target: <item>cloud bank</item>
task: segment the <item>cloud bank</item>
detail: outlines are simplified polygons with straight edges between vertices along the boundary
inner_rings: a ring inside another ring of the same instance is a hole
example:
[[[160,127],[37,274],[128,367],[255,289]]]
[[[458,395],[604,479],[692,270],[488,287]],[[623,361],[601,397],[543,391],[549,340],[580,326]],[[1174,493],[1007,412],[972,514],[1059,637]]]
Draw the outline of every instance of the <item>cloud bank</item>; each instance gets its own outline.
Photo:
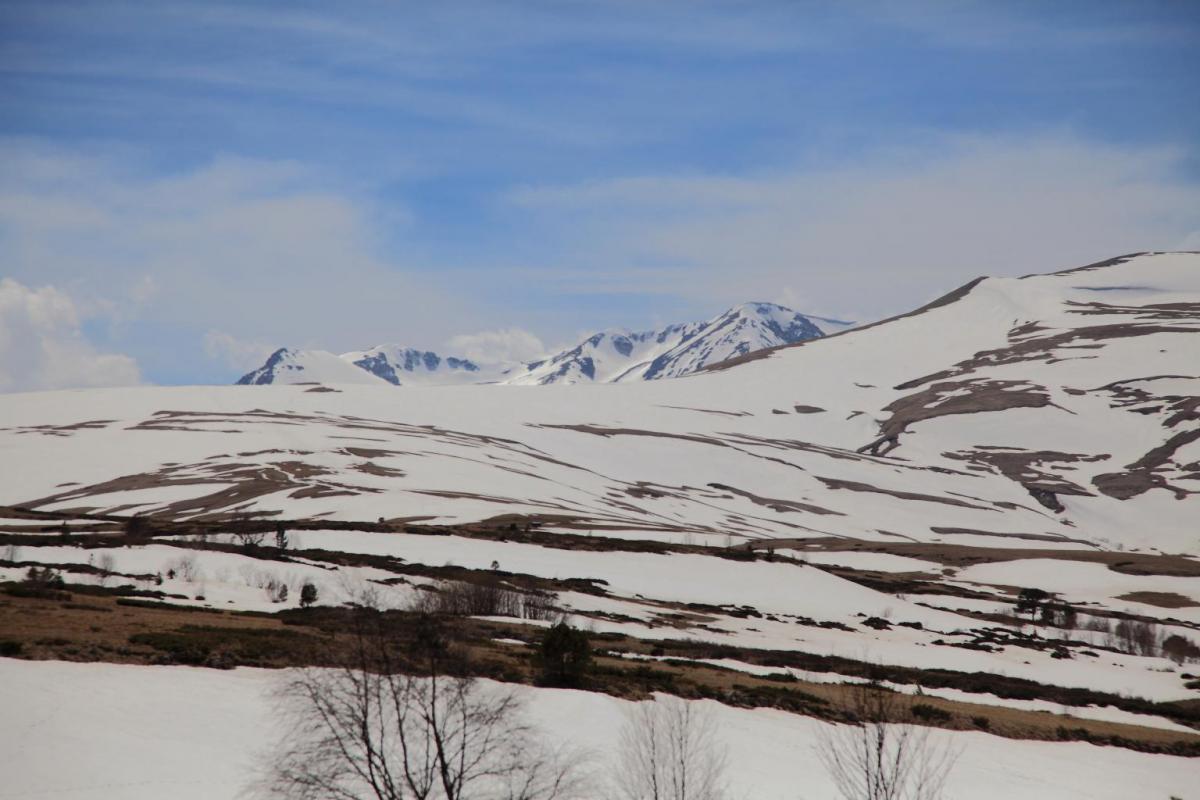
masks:
[[[0,282],[0,392],[131,385],[141,382],[138,366],[132,358],[124,355],[99,352],[81,332],[79,310],[68,295],[52,286],[30,288],[10,278],[2,278]]]
[[[447,341],[447,348],[456,355],[460,354],[474,361],[488,363],[535,360],[547,354],[546,347],[538,337],[527,331],[516,328],[503,329],[456,336]]]
[[[572,276],[584,292],[603,273],[609,283],[682,293],[697,302],[718,303],[738,298],[785,299],[806,304],[799,310],[862,321],[912,308],[978,275],[1014,275],[1061,269],[1132,251],[1187,248],[1200,224],[1200,185],[1184,180],[1183,154],[1171,149],[1116,148],[1061,135],[1035,139],[971,138],[943,139],[934,146],[876,154],[856,164],[826,169],[795,169],[755,175],[644,175],[561,186],[527,186],[510,193],[509,202],[533,215],[546,230],[569,230],[576,252],[588,253]]]

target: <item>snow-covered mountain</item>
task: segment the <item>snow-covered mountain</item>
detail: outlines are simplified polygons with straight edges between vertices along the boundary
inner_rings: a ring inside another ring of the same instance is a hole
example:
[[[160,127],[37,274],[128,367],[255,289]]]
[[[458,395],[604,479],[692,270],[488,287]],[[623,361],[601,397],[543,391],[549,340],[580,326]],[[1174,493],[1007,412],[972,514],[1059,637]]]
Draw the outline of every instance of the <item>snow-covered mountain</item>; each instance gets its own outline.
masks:
[[[354,367],[393,385],[441,385],[479,383],[501,383],[529,385],[646,380],[681,376],[729,359],[764,349],[786,345],[845,330],[851,323],[805,315],[772,303],[747,303],[735,307],[707,321],[669,325],[660,329],[641,331],[614,329],[598,332],[571,348],[537,361],[482,364],[467,359],[388,344],[338,355],[326,351],[279,349],[262,366],[238,379],[237,384],[250,385],[307,383],[371,383],[375,381],[344,367]]]
[[[313,383],[331,383],[413,385],[443,385],[496,382],[505,369],[512,369],[511,365],[492,365],[483,367],[467,359],[441,356],[434,352],[402,347],[398,345],[381,345],[365,351],[355,351],[339,355],[320,350],[297,350],[282,348],[274,352],[262,366],[241,377],[236,384],[251,385]]]
[[[385,607],[404,608],[461,580],[502,581],[507,591],[543,586],[556,609],[602,636],[608,663],[677,670],[720,687],[770,679],[768,699],[779,707],[729,710],[771,721],[757,734],[730,722],[748,752],[774,746],[785,723],[815,731],[821,706],[800,702],[887,666],[895,686],[943,709],[979,775],[959,784],[958,797],[1010,797],[1027,789],[1026,777],[988,793],[975,790],[998,773],[991,747],[1023,746],[1018,757],[1071,787],[1062,754],[1077,753],[1072,769],[1091,776],[1121,757],[1102,791],[1042,790],[1037,797],[1142,797],[1184,795],[1200,751],[1194,664],[1176,665],[1162,655],[1170,637],[1198,638],[1200,612],[1200,254],[1151,252],[1046,275],[977,279],[912,312],[847,332],[749,352],[678,380],[630,380],[602,386],[617,370],[580,385],[427,387],[401,393],[351,360],[284,352],[269,367],[280,379],[344,368],[371,385],[230,387],[143,387],[0,395],[0,449],[11,468],[0,482],[0,580],[21,581],[31,564],[51,565],[74,584],[120,581],[230,625],[249,610],[258,626],[284,602],[263,592],[282,580],[294,599],[305,581],[319,588],[319,604],[336,607],[369,595]],[[628,358],[651,363],[677,346],[707,340],[715,354],[736,321],[651,342],[630,340]],[[580,718],[621,720],[618,712],[579,712],[580,702],[617,702],[606,695],[528,688],[572,707],[550,714],[575,736]],[[492,643],[505,660],[525,657],[544,623],[510,617]],[[288,526],[289,548],[246,547],[229,530],[254,520]],[[147,667],[110,711],[89,711],[101,726],[145,699]],[[0,706],[20,709],[16,731],[33,730],[46,704],[24,691]],[[15,625],[33,648],[53,647],[51,635],[88,636],[88,626],[47,628]],[[1025,588],[1048,596],[1039,620],[1011,616]],[[170,669],[171,681],[210,673],[235,686],[257,672]],[[35,612],[84,613],[92,606],[31,599]],[[0,669],[59,669],[79,665],[0,658]],[[431,367],[384,353],[400,379]],[[95,648],[63,638],[86,659],[138,651]],[[125,534],[135,513],[156,526],[143,541]],[[744,797],[793,797],[797,778]],[[64,708],[108,698],[91,684]],[[192,694],[155,682],[164,701]],[[790,745],[767,765],[813,748]],[[1137,642],[1121,630],[1149,630],[1150,642]],[[0,684],[26,687],[34,672]],[[39,686],[70,684],[55,673]],[[1125,763],[1148,765],[1134,777]]]
[[[343,354],[342,358],[396,386],[414,383],[436,383],[440,384],[485,382],[492,373],[470,360],[451,356],[443,358],[434,352],[405,348],[395,345],[381,345],[366,351]]]
[[[505,382],[516,384],[539,384],[647,380],[682,376],[728,359],[758,351],[820,337],[850,327],[849,323],[807,316],[775,304],[755,302],[739,305],[707,321],[670,325],[661,329],[637,332],[619,329],[596,333],[575,347],[543,360],[526,364],[524,372],[508,378]]]
[[[384,381],[369,370],[365,370],[344,358],[325,351],[315,350],[295,350],[287,348],[280,348],[270,355],[262,366],[243,376],[236,383],[241,385],[316,383],[378,384]]]
[[[170,515],[243,511],[363,519],[404,513],[449,523],[474,522],[499,513],[570,517],[600,529],[706,532],[750,538],[809,535],[997,544],[1027,543],[1195,551],[1200,472],[1200,254],[1142,254],[1057,274],[976,280],[919,310],[847,333],[749,353],[678,381],[630,381],[619,386],[553,386],[534,392],[494,385],[412,392],[398,414],[388,381],[335,357],[318,361],[321,368],[344,370],[372,385],[275,389],[247,399],[239,389],[154,388],[53,396],[0,395],[0,443],[23,469],[5,479],[8,500],[37,507],[112,509],[132,490],[147,510]],[[202,429],[206,436],[165,443],[145,431]],[[279,377],[295,375],[296,354],[283,353],[271,367]],[[349,435],[380,441],[368,457],[342,440]],[[215,453],[268,453],[252,462],[208,460]],[[254,493],[212,491],[212,485],[253,481]],[[312,466],[272,461],[284,448]],[[198,499],[175,500],[192,483]],[[105,438],[88,445],[108,427],[120,448]],[[266,461],[279,473],[266,482]],[[158,500],[152,486],[171,487]]]

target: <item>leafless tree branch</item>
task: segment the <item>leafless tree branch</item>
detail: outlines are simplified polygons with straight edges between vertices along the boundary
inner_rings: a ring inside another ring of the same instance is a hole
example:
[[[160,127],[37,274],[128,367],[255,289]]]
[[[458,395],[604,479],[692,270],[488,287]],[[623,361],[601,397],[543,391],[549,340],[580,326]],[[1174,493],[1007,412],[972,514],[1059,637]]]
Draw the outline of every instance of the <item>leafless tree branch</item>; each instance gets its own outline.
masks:
[[[822,733],[817,746],[818,755],[844,800],[938,800],[942,797],[945,781],[960,753],[958,749],[935,738],[932,728],[914,725],[907,721],[905,697],[871,682],[850,688],[844,710],[852,722],[833,726]]]
[[[719,800],[726,795],[725,779],[726,753],[717,743],[713,716],[699,704],[672,697],[661,697],[655,701],[638,704],[622,729],[618,745],[618,766],[615,778],[615,794],[622,800]]]
[[[342,648],[337,667],[294,670],[278,692],[283,736],[266,764],[253,794],[265,798],[363,800],[565,800],[586,796],[578,757],[541,748],[532,729],[524,720],[516,692],[486,685],[467,675],[458,656],[447,646],[440,622],[431,616],[418,619],[415,642],[400,639],[388,625],[389,616],[372,609],[357,609],[351,646]]]

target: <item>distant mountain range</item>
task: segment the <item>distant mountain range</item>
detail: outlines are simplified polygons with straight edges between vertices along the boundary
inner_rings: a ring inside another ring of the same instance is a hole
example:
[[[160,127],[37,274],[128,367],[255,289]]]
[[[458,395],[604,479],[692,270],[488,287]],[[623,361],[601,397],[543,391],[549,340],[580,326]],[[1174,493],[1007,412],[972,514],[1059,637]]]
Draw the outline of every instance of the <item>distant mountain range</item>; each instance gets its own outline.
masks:
[[[595,382],[609,383],[679,377],[723,361],[760,350],[820,337],[849,328],[852,323],[804,315],[779,305],[768,303],[743,303],[707,321],[668,325],[660,329],[634,332],[620,328],[595,333],[575,346],[538,361],[481,364],[468,359],[389,344],[338,355],[325,351],[282,348],[274,352],[262,366],[241,377],[236,383],[246,385],[319,382],[326,383],[387,383],[395,385],[438,385],[480,383],[500,383],[530,385]]]

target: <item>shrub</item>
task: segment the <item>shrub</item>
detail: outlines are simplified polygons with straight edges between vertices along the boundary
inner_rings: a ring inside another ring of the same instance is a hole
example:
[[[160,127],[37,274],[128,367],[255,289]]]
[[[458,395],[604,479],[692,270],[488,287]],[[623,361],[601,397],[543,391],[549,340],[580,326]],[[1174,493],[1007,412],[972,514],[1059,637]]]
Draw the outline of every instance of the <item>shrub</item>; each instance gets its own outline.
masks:
[[[552,592],[536,589],[521,594],[521,615],[524,619],[546,621],[553,619],[558,610],[555,605],[556,595]]]
[[[132,539],[143,539],[149,536],[150,532],[150,527],[146,518],[136,514],[126,519],[124,526],[124,532],[126,536]]]
[[[299,599],[301,607],[307,608],[315,603],[318,598],[318,589],[313,583],[306,581],[302,586]]]
[[[972,724],[976,727],[982,730],[988,730],[990,727],[990,719],[983,716],[973,716],[971,719]]]
[[[5,586],[5,592],[13,596],[27,597],[32,598],[69,600],[70,594],[62,590],[65,584],[61,573],[49,567],[43,567],[33,566],[28,569],[22,583]]]
[[[24,580],[28,584],[35,584],[47,587],[60,588],[64,585],[64,581],[60,573],[49,567],[43,567],[33,566],[28,569]]]
[[[1018,596],[1018,599],[1015,605],[1015,611],[1019,614],[1029,614],[1031,622],[1037,613],[1041,608],[1050,598],[1050,594],[1044,590],[1036,588],[1022,588]]]
[[[1077,629],[1078,624],[1078,614],[1074,607],[1067,605],[1061,607],[1059,619],[1059,626],[1069,631]]]
[[[167,563],[165,566],[168,578],[173,579],[177,577],[189,583],[195,582],[203,576],[203,572],[200,569],[194,555],[187,555]]]
[[[1165,639],[1162,644],[1163,655],[1180,665],[1189,660],[1200,660],[1200,647],[1184,636],[1177,634],[1172,634]]]
[[[924,703],[913,704],[911,709],[912,717],[929,722],[945,722],[953,718],[951,713],[939,707]]]
[[[15,657],[20,655],[24,645],[20,642],[8,640],[0,640],[0,656],[11,657]]]
[[[1154,655],[1158,647],[1158,641],[1159,633],[1157,625],[1149,621],[1133,619],[1121,619],[1117,624],[1113,634],[1120,648],[1132,654],[1147,656]]]
[[[234,531],[233,535],[238,541],[240,546],[244,552],[254,552],[262,543],[265,538],[266,534],[260,531],[248,530],[243,529]]]
[[[541,672],[541,684],[547,686],[573,688],[583,686],[592,661],[590,644],[586,632],[572,627],[564,622],[560,622],[550,628],[543,637],[537,659]]]
[[[550,620],[558,613],[553,601],[557,598],[553,593],[540,590],[521,592],[510,589],[495,581],[481,582],[453,582],[437,592],[423,597],[420,602],[421,611],[456,616],[501,616],[539,620]]]
[[[288,587],[286,583],[273,577],[270,577],[263,588],[269,601],[273,603],[281,603],[286,601],[288,594]]]

